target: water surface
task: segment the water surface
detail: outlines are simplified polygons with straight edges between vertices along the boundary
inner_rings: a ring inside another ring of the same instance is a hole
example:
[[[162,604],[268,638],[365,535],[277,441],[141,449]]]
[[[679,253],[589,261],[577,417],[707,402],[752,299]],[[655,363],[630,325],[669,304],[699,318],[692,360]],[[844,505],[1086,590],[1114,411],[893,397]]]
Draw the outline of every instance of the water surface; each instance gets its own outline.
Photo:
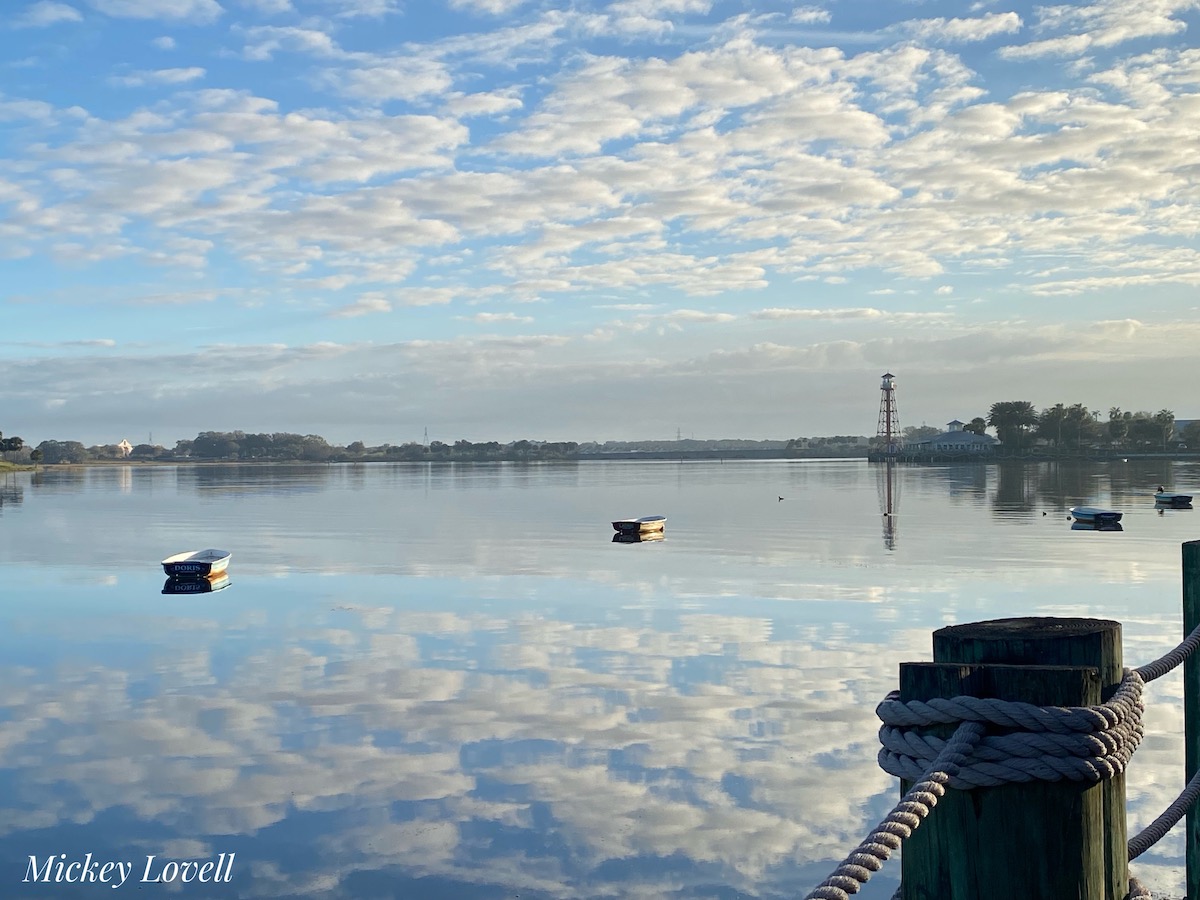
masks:
[[[138,882],[147,862],[233,860],[227,883],[181,886],[194,897],[463,898],[797,898],[818,882],[897,800],[897,781],[878,770],[875,705],[895,685],[900,662],[930,659],[930,632],[947,624],[1023,615],[1093,616],[1122,622],[1127,665],[1149,661],[1180,640],[1180,543],[1200,537],[1196,511],[1154,509],[1154,486],[1200,487],[1198,467],[1171,462],[898,468],[889,487],[880,466],[844,461],[427,465],[102,467],[10,475],[0,492],[0,897],[84,897],[110,887],[24,884],[31,854],[40,863],[54,854],[137,863],[124,889],[166,898],[180,886]],[[1182,787],[1182,687],[1177,673],[1151,685],[1146,736],[1128,775],[1131,834],[1152,820]],[[161,557],[210,546],[233,550],[229,588],[214,593],[165,596]],[[1161,892],[1182,895],[1182,839],[1173,834],[1134,864],[1134,873]],[[612,518],[666,514],[665,541],[614,544]],[[1124,511],[1121,533],[1072,530],[1066,509],[1080,502]],[[889,897],[900,874],[895,859],[865,887],[862,897]]]

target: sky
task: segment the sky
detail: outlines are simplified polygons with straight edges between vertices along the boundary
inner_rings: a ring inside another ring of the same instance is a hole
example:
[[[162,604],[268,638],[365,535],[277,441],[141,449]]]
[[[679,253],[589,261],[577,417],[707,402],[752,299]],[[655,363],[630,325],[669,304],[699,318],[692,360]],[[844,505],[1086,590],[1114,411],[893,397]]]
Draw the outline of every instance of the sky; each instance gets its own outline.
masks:
[[[1172,412],[1200,419],[1191,373],[1200,359],[1197,232],[1200,227],[1200,0],[1103,0],[1044,6],[1024,2],[681,0],[7,0],[0,44],[0,432],[25,439],[164,444],[211,430],[318,434],[333,442],[783,438],[877,433],[881,374],[894,373],[900,426],[967,421],[1000,400]]]

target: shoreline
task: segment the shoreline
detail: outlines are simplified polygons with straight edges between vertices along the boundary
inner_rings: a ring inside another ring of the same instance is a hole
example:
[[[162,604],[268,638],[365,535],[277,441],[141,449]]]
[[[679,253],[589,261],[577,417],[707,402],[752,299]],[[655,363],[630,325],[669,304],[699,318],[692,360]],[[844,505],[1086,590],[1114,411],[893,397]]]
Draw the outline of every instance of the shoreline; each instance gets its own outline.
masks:
[[[557,464],[602,461],[682,462],[689,461],[760,461],[797,462],[843,460],[860,460],[873,464],[889,462],[913,466],[970,464],[995,465],[1009,463],[1083,462],[1105,463],[1143,461],[1200,462],[1200,452],[1122,452],[1070,455],[1036,454],[1017,456],[966,454],[959,455],[935,454],[926,456],[900,455],[891,458],[878,454],[859,453],[799,455],[785,455],[773,452],[732,451],[688,451],[682,452],[656,451],[621,453],[584,454],[565,458],[506,458],[478,459],[464,458],[392,459],[381,458],[312,460],[292,459],[102,459],[65,463],[16,463],[0,461],[0,473],[56,471],[92,468],[124,467],[303,466],[386,464],[485,464],[504,463]]]

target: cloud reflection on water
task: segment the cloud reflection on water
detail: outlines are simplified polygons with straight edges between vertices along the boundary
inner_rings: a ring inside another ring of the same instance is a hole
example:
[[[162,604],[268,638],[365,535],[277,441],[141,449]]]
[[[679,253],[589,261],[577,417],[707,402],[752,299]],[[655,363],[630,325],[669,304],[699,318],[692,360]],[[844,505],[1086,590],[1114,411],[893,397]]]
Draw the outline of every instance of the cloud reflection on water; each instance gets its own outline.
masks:
[[[120,811],[128,816],[126,846],[190,840],[194,851],[222,848],[226,834],[255,838],[245,852],[253,873],[239,884],[239,896],[302,895],[317,881],[347,897],[352,872],[385,870],[554,897],[654,895],[718,884],[756,896],[795,895],[817,871],[809,863],[838,855],[859,835],[876,794],[888,791],[890,779],[875,766],[875,724],[864,701],[885,692],[906,642],[864,660],[850,647],[775,636],[765,618],[683,614],[668,631],[624,623],[589,626],[525,615],[511,620],[371,608],[328,611],[319,627],[299,627],[268,648],[232,654],[219,630],[180,621],[150,638],[131,627],[123,639],[145,643],[142,668],[104,665],[8,669],[0,735],[0,764],[13,788],[0,803],[0,833],[8,856],[37,852],[56,831],[69,836]],[[315,815],[321,835],[297,858],[292,833]],[[830,670],[848,674],[827,685],[821,677]]]

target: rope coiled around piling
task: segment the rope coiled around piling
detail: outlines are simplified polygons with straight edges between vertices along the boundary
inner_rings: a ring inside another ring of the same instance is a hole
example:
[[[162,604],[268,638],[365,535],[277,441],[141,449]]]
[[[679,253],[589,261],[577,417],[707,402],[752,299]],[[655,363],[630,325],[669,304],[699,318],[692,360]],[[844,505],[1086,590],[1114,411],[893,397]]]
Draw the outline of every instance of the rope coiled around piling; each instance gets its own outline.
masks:
[[[1038,707],[1030,704],[965,697],[901,703],[898,692],[891,692],[876,710],[881,720],[879,762],[885,771],[914,782],[913,787],[862,843],[804,900],[849,900],[931,812],[948,787],[965,788],[1035,780],[1097,782],[1124,771],[1143,735],[1143,685],[1170,672],[1200,648],[1199,625],[1177,647],[1158,659],[1134,669],[1126,669],[1116,692],[1107,703],[1092,707]],[[1134,859],[1167,834],[1200,797],[1200,775],[1195,774],[1177,799],[1150,826],[1128,841],[1128,859]],[[913,734],[912,728],[959,723],[949,740]],[[1150,900],[1151,892],[1131,875],[1126,900]],[[1009,729],[1009,733],[987,734],[988,727]],[[892,900],[901,900],[899,888]]]
[[[913,729],[939,724],[974,722],[1010,729],[1007,733],[983,737],[972,758],[949,781],[950,788],[963,789],[1033,781],[1058,781],[1099,782],[1123,772],[1142,738],[1143,680],[1136,670],[1126,669],[1118,688],[1107,703],[1089,707],[1039,707],[1027,703],[968,697],[902,702],[894,690],[876,709],[881,722],[879,764],[885,772],[912,781],[925,775],[947,741],[919,733]]]
[[[885,771],[916,783],[898,804],[829,877],[806,896],[805,900],[848,900],[931,812],[948,787],[961,789],[1035,780],[1097,782],[1123,772],[1143,736],[1143,676],[1136,670],[1127,668],[1113,696],[1106,703],[1087,707],[1040,707],[1020,702],[968,697],[902,702],[894,690],[876,708],[881,722],[879,763]],[[916,734],[913,729],[941,724],[959,726],[948,740]],[[1133,878],[1128,900],[1149,896]],[[1008,733],[987,734],[1000,727]]]

